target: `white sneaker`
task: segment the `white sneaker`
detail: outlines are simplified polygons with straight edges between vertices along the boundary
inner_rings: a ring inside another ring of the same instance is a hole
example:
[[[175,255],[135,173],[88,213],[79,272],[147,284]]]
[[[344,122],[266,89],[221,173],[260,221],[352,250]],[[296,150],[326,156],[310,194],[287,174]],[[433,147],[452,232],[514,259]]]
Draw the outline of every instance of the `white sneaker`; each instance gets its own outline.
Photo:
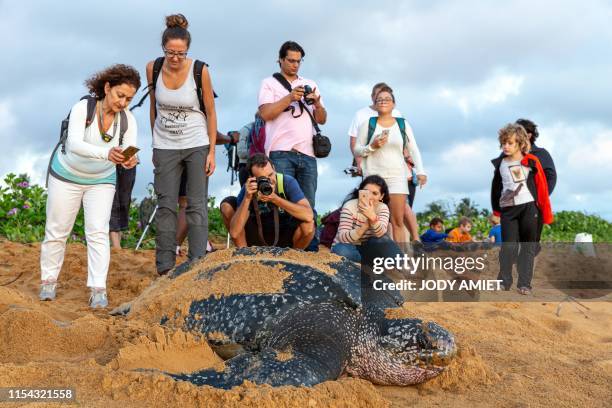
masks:
[[[105,289],[92,289],[91,294],[89,301],[90,308],[106,308],[108,305],[107,295]]]
[[[42,301],[47,301],[54,300],[56,296],[56,290],[57,282],[43,282],[42,284],[41,282],[41,287],[39,295],[39,299]]]

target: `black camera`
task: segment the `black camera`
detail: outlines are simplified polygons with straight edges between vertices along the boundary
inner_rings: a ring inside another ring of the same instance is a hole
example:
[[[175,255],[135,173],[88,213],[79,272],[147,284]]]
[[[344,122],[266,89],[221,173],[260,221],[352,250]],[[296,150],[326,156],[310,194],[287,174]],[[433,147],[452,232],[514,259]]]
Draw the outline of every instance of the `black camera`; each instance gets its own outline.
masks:
[[[359,168],[355,166],[352,166],[344,170],[344,173],[351,176],[352,177],[356,177],[360,175]]]
[[[273,190],[273,188],[268,178],[264,176],[261,176],[256,178],[257,186],[257,190],[262,194],[267,196],[272,194]]]
[[[313,93],[313,89],[308,85],[304,85],[304,100],[307,105],[310,105],[314,104],[314,100],[312,99],[307,99],[306,96],[311,95],[309,94]]]

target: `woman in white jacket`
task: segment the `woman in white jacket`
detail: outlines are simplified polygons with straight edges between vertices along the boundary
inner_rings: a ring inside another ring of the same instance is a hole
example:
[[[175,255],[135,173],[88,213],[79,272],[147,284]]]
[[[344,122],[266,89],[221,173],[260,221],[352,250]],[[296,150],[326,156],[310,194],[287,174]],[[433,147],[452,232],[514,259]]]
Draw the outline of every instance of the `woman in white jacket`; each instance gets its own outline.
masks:
[[[109,222],[115,189],[116,165],[121,165],[126,168],[133,168],[138,161],[135,155],[128,159],[122,153],[127,146],[136,146],[137,130],[136,121],[127,108],[134,95],[140,86],[140,76],[133,67],[117,64],[97,73],[85,82],[92,97],[96,100],[95,112],[90,121],[87,117],[88,100],[84,99],[75,104],[71,110],[65,149],[56,149],[49,166],[48,193],[46,215],[45,237],[41,249],[41,300],[54,300],[56,293],[57,279],[63,263],[66,243],[82,203],[84,211],[88,258],[88,275],[87,286],[91,288],[90,307],[107,307],[106,282],[110,258]],[[120,137],[121,129],[125,129],[124,136]],[[120,122],[127,119],[127,125]]]
[[[395,105],[395,100],[392,90],[387,87],[381,89],[376,97],[375,108],[378,113],[378,117],[362,124],[359,129],[355,147],[355,153],[363,158],[362,169],[364,177],[374,174],[381,176],[387,184],[390,198],[389,205],[391,216],[392,231],[394,240],[399,244],[408,242],[403,223],[406,204],[406,198],[409,193],[407,182],[410,173],[405,159],[410,156],[414,162],[417,177],[419,184],[424,185],[426,181],[426,175],[423,167],[420,153],[410,127],[405,122],[406,141],[399,125],[401,118],[396,118],[391,115]],[[375,119],[375,127],[371,133],[370,129],[370,122]]]

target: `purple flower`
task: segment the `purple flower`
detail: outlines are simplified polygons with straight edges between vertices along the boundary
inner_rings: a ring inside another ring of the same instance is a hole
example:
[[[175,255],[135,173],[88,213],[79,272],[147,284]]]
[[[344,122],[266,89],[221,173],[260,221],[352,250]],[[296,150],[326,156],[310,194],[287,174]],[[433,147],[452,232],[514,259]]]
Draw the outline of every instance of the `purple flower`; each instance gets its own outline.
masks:
[[[26,202],[27,203],[24,203],[22,207],[23,209],[27,209],[31,208],[31,205],[30,204]]]
[[[17,208],[13,208],[6,214],[9,216],[13,216],[17,214],[19,210]]]
[[[140,229],[142,228],[141,223],[139,220],[137,223],[137,228]]]
[[[18,183],[18,187],[24,188],[28,188],[29,187],[29,183],[26,181],[22,181],[24,182]]]

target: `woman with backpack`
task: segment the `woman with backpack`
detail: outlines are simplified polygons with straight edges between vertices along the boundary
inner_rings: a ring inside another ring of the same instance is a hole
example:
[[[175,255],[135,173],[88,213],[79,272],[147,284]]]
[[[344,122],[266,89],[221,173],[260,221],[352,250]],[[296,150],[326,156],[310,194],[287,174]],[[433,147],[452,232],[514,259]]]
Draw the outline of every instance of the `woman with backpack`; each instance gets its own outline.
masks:
[[[405,159],[410,155],[414,163],[419,184],[423,186],[426,182],[426,177],[417,145],[411,130],[403,118],[396,118],[391,115],[396,104],[393,92],[390,87],[382,87],[375,98],[375,108],[378,113],[378,117],[374,117],[360,125],[355,146],[355,154],[362,157],[362,170],[365,177],[376,174],[384,178],[389,190],[389,204],[393,237],[397,244],[408,242],[404,229],[404,217],[407,197],[409,190],[407,182],[409,175],[408,165]],[[418,240],[417,234],[411,239]]]
[[[134,95],[140,86],[140,76],[134,68],[119,64],[110,67],[96,74],[86,81],[91,96],[86,97],[74,105],[70,113],[66,140],[61,139],[53,154],[49,165],[45,236],[41,249],[41,300],[54,300],[56,295],[57,279],[63,263],[66,243],[82,203],[84,211],[88,259],[88,275],[87,286],[91,288],[90,307],[107,307],[106,282],[110,259],[109,223],[115,190],[116,174],[116,165],[120,164],[125,168],[133,168],[138,161],[135,155],[128,159],[121,153],[129,146],[136,146],[137,130],[136,121],[127,108]]]
[[[206,64],[187,57],[191,39],[186,18],[181,13],[166,17],[166,28],[162,35],[162,47],[165,57],[148,63],[146,69],[148,82],[151,89],[150,119],[153,137],[154,188],[159,201],[156,216],[156,266],[158,274],[163,275],[175,266],[176,255],[177,205],[181,175],[185,172],[187,181],[186,190],[188,204],[186,211],[189,246],[188,259],[192,261],[205,255],[208,232],[207,197],[208,193],[208,179],[215,171],[215,147],[217,131],[217,124],[212,83]]]

